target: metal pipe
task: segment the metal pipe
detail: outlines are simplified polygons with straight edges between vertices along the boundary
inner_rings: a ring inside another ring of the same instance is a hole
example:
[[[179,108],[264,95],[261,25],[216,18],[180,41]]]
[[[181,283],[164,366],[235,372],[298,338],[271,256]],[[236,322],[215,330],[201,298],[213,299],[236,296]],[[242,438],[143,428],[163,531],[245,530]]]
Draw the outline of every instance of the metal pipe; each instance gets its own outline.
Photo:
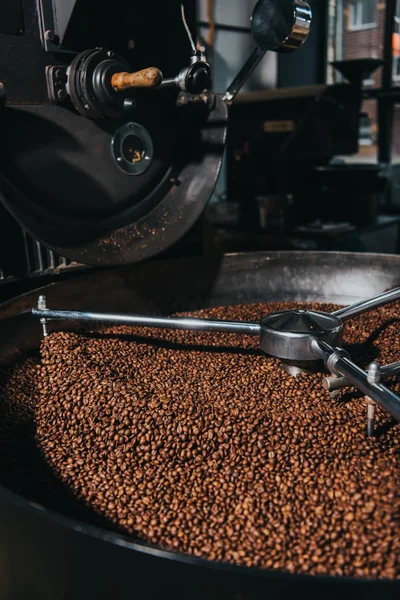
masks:
[[[223,93],[222,100],[228,104],[232,103],[233,100],[237,94],[241,89],[245,83],[259,63],[266,53],[266,51],[259,47],[256,47],[253,52],[240,71],[229,86],[224,94]]]
[[[400,421],[400,397],[380,383],[369,383],[367,373],[341,354],[334,348],[325,342],[317,340],[313,340],[311,345],[312,349],[318,357],[324,360],[325,364],[331,369],[347,378],[349,382],[366,395],[371,398],[398,421]]]
[[[353,317],[357,316],[400,298],[400,287],[394,289],[379,295],[353,304],[347,307],[338,310],[331,313],[334,316],[338,317],[342,320],[346,320]]]
[[[397,376],[400,375],[400,362],[395,362],[385,366],[381,366],[380,371],[381,377],[385,377],[385,378],[393,376]]]
[[[324,388],[330,392],[334,392],[352,384],[347,378],[342,376],[343,377],[325,377],[322,382]],[[395,362],[380,368],[380,374],[381,378],[387,378],[400,375],[400,362]]]
[[[115,313],[106,313],[82,311],[58,310],[35,308],[31,310],[32,315],[49,320],[97,321],[101,321],[119,324],[136,325],[142,327],[163,328],[177,330],[184,330],[203,331],[252,335],[259,335],[260,331],[260,325],[256,323],[236,321],[212,320],[205,319],[173,317],[173,318],[143,316]]]

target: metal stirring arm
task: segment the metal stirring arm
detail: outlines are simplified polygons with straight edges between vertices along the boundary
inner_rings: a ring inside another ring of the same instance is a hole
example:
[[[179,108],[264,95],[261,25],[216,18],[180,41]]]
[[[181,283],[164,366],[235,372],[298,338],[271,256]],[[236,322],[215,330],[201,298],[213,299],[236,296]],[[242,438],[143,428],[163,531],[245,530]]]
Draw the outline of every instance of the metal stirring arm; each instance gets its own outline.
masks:
[[[338,317],[343,321],[355,317],[398,299],[400,299],[400,287],[394,289],[379,295],[353,304],[344,308],[338,310],[331,313],[331,315]]]
[[[339,348],[335,348],[323,341],[313,340],[312,344],[312,348],[316,355],[323,360],[326,365],[331,372],[344,376],[353,385],[367,396],[372,399],[398,421],[400,421],[400,397],[379,382],[375,383],[371,382],[368,374],[350,360],[346,352]]]
[[[263,319],[260,323],[236,321],[204,319],[180,317],[155,317],[117,313],[104,313],[98,312],[48,309],[45,297],[40,295],[37,308],[32,309],[32,315],[39,318],[43,328],[43,335],[47,336],[47,324],[49,320],[61,320],[99,322],[178,330],[185,330],[242,334],[259,336],[262,349],[262,333],[265,326]],[[373,400],[393,416],[396,420],[400,421],[400,397],[380,383],[380,376],[398,375],[400,371],[399,363],[394,363],[380,370],[378,365],[375,379],[371,379],[370,373],[366,373],[351,361],[344,349],[334,347],[310,334],[306,334],[310,344],[310,353],[323,360],[333,375],[344,378]],[[392,300],[400,296],[400,288],[352,306],[347,309],[351,315],[358,314]],[[300,334],[294,334],[294,344]],[[294,311],[302,316],[305,311]]]
[[[155,317],[117,313],[107,313],[84,311],[60,310],[54,310],[43,307],[43,298],[42,300],[42,306],[37,308],[32,309],[31,314],[45,321],[56,320],[102,322],[111,323],[122,325],[132,325],[140,327],[145,327],[178,330],[191,330],[195,331],[229,333],[251,335],[259,335],[261,326],[257,323],[236,321],[203,319],[178,317],[169,318],[163,317]]]
[[[352,384],[344,375],[339,377],[325,377],[322,382],[325,389],[326,389],[330,392],[335,392],[340,390]],[[382,366],[380,368],[380,375],[381,379],[386,379],[392,377],[398,377],[400,374],[400,362],[396,362],[388,365]]]

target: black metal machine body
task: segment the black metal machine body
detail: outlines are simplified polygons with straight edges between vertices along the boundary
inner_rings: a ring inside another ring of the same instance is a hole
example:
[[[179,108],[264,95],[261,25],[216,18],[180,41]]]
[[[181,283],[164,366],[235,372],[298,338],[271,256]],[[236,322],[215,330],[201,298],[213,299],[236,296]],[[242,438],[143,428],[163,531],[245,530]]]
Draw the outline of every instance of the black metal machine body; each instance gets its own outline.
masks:
[[[3,114],[0,142],[0,199],[27,231],[55,252],[83,264],[108,265],[136,262],[158,254],[179,240],[197,220],[211,195],[219,172],[225,143],[228,104],[267,50],[288,51],[296,49],[306,39],[310,29],[311,11],[304,0],[261,0],[254,9],[253,34],[258,46],[234,82],[229,99],[211,92],[210,65],[193,40],[195,1],[159,3],[152,0],[142,5],[126,0],[116,0],[111,9],[92,0],[23,0],[20,11],[11,11],[11,0],[6,0],[11,12],[0,34],[0,80],[4,85],[8,99]]]
[[[377,59],[360,59],[333,63],[346,77],[350,83],[312,86],[239,94],[231,109],[228,142],[228,198],[241,206],[240,222],[245,228],[260,228],[259,202],[268,197],[275,198],[285,213],[285,226],[287,231],[294,226],[316,220],[347,220],[359,226],[373,224],[377,211],[376,194],[384,190],[385,182],[380,177],[380,168],[376,165],[360,165],[330,164],[335,157],[358,154],[359,146],[360,115],[362,103],[362,81],[383,63]]]
[[[329,86],[311,86],[240,94],[232,106],[228,142],[228,198],[242,205],[242,221],[248,226],[257,227],[258,220],[257,198],[269,195],[290,194],[295,198],[303,195],[304,190],[312,186],[316,167],[328,165],[330,160],[337,155],[355,154],[358,150],[359,116],[361,101],[360,90],[346,83]],[[296,198],[305,218],[316,208],[302,198]]]
[[[0,31],[0,78],[8,95],[2,121],[0,157],[2,201],[27,230],[59,253],[85,263],[111,264],[139,260],[160,252],[181,237],[196,221],[211,193],[218,173],[224,145],[227,115],[225,106],[215,98],[211,106],[205,101],[182,106],[176,103],[179,88],[150,90],[140,87],[115,91],[111,84],[112,77],[117,71],[140,70],[153,64],[168,78],[182,71],[190,63],[191,46],[181,18],[180,2],[167,3],[149,2],[138,8],[136,3],[119,0],[112,7],[79,1],[53,4],[45,0],[35,2],[25,0],[20,17],[20,36]],[[187,2],[186,12],[193,29],[194,2]],[[53,31],[48,23],[51,16],[60,18]],[[203,80],[204,92],[208,84]]]

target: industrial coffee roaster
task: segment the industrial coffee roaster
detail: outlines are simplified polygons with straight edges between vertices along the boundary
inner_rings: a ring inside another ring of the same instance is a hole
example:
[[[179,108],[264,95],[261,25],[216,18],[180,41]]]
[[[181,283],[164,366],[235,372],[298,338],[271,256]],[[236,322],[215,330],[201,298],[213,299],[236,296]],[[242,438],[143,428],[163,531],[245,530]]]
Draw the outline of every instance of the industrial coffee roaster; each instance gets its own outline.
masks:
[[[194,3],[115,0],[111,5],[90,0],[4,0],[0,9],[0,79],[1,83],[0,170],[0,198],[3,208],[52,256],[101,269],[18,296],[0,306],[0,361],[3,368],[39,345],[48,328],[70,330],[81,320],[141,323],[149,326],[236,331],[253,327],[263,350],[283,360],[289,369],[304,368],[304,358],[310,362],[322,358],[334,377],[345,377],[399,420],[400,399],[377,380],[354,365],[339,349],[343,319],[399,297],[400,260],[397,256],[290,252],[233,255],[215,259],[156,260],[152,258],[181,238],[198,219],[212,192],[218,176],[225,144],[229,106],[266,51],[292,52],[306,40],[311,25],[311,10],[303,0],[259,0],[251,21],[255,50],[223,96],[213,93],[208,59],[194,44]],[[39,499],[15,489],[9,480],[0,482],[0,597],[6,600],[25,599],[161,597],[212,599],[288,598],[300,593],[312,598],[399,598],[399,581],[366,580],[298,575],[232,566],[170,552],[86,521],[72,503],[62,510],[44,492]],[[171,313],[229,304],[272,301],[316,301],[355,306],[346,314],[321,315],[317,332],[296,326],[266,321],[256,324],[167,319]],[[3,441],[0,450],[4,457],[9,449]]]

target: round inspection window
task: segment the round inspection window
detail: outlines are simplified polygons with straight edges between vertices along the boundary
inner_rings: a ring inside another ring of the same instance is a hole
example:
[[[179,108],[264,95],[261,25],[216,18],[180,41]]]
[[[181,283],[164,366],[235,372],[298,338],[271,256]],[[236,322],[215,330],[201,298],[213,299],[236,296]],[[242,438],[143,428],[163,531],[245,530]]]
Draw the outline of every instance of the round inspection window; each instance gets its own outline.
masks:
[[[153,145],[152,140],[148,132],[142,125],[131,122],[123,125],[115,134],[112,141],[112,147],[113,155],[118,165],[125,173],[133,175],[139,175],[145,172],[149,167],[153,158]]]

